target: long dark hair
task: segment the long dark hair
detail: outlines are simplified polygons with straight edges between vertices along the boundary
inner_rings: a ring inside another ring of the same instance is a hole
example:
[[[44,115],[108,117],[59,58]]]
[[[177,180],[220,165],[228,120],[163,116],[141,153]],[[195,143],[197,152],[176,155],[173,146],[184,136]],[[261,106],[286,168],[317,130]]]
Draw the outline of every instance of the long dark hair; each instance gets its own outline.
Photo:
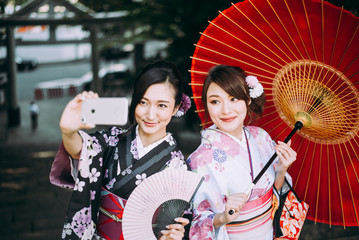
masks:
[[[129,120],[130,126],[136,125],[135,115],[135,111],[136,107],[143,97],[148,88],[152,85],[166,82],[172,85],[175,95],[175,106],[179,105],[181,101],[183,91],[182,84],[182,79],[176,66],[176,65],[170,62],[162,60],[159,60],[150,64],[143,68],[143,69],[135,81],[133,94],[129,111]]]
[[[249,88],[246,82],[246,75],[244,70],[239,67],[230,66],[224,65],[218,65],[211,68],[206,78],[203,86],[202,95],[202,102],[203,102],[206,114],[206,122],[208,119],[207,92],[210,84],[215,83],[231,96],[232,96],[240,100],[244,100],[246,104],[247,108],[247,115],[249,119],[247,124],[251,123],[254,119],[262,116],[265,102],[265,95],[264,93],[260,96],[256,98],[250,98],[249,92]]]

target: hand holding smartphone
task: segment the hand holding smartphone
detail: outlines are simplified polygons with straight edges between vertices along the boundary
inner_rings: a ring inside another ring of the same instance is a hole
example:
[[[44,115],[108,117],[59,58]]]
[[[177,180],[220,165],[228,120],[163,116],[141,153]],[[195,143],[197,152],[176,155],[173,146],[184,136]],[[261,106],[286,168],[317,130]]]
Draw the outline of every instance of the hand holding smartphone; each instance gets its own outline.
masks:
[[[110,97],[112,98],[105,98],[85,99],[82,103],[81,111],[82,113],[82,123],[92,123],[96,125],[117,125],[121,126],[126,124],[128,120],[128,113],[129,103],[127,98],[123,97],[116,98]]]

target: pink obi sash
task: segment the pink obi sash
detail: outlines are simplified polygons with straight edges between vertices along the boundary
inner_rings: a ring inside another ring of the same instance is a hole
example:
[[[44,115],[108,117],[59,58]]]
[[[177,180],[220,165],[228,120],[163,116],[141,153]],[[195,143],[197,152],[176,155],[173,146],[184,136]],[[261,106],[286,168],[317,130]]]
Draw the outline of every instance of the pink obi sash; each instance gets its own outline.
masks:
[[[102,187],[100,204],[98,221],[97,226],[97,234],[101,237],[108,240],[123,240],[122,227],[122,217],[124,209],[126,202],[126,200],[110,192]]]
[[[255,200],[246,203],[242,209],[240,214],[236,221],[229,223],[225,226],[229,235],[234,234],[234,235],[247,233],[254,229],[257,231],[259,226],[263,227],[267,230],[272,230],[272,222],[271,218],[272,212],[272,202],[273,188],[272,188],[261,197]]]

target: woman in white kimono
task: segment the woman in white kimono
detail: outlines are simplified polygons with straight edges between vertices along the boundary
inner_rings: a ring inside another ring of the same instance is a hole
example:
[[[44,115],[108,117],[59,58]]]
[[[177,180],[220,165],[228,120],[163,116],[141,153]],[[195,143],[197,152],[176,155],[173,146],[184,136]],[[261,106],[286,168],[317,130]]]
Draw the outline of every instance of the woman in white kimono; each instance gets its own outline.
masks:
[[[51,183],[63,187],[73,188],[73,193],[66,217],[61,239],[123,239],[121,223],[107,224],[117,217],[122,218],[122,212],[113,215],[107,211],[113,208],[112,202],[103,202],[102,197],[110,194],[117,207],[122,210],[129,196],[136,187],[147,177],[166,168],[176,168],[180,170],[188,170],[183,156],[171,134],[166,132],[166,128],[173,116],[182,116],[190,106],[190,99],[182,93],[182,82],[175,65],[162,61],[158,61],[145,67],[136,80],[129,113],[130,128],[126,130],[115,127],[89,134],[79,129],[91,129],[93,125],[86,125],[81,122],[81,105],[84,99],[98,98],[98,95],[92,92],[83,92],[70,101],[63,112],[60,122],[60,126],[63,140],[52,167],[50,175]],[[160,240],[171,239],[182,239],[184,235],[184,226],[189,223],[188,219],[179,217],[175,219],[178,224],[171,224],[161,232]],[[108,221],[99,222],[100,217],[111,217]]]
[[[268,133],[259,127],[244,125],[262,114],[265,101],[263,88],[255,76],[246,76],[243,70],[238,67],[220,65],[212,68],[209,72],[203,86],[202,98],[207,116],[209,115],[214,124],[201,132],[202,138],[201,145],[189,157],[187,161],[192,170],[206,177],[193,201],[194,214],[190,232],[190,240],[204,240],[215,239],[222,240],[233,239],[258,240],[262,239],[266,240],[273,239],[272,208],[273,185],[278,189],[282,188],[287,169],[296,160],[296,152],[287,144],[280,142],[275,146]],[[250,192],[246,193],[253,180],[271,157],[275,151],[279,157],[263,176]]]

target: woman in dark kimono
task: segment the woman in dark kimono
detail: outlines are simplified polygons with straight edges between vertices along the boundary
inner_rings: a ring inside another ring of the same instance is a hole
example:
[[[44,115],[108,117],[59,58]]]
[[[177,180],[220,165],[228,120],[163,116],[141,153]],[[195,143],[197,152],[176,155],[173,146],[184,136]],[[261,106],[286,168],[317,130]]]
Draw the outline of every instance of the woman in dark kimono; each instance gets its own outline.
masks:
[[[117,127],[113,127],[106,131],[102,130],[92,134],[88,134],[80,130],[94,128],[91,124],[82,124],[81,119],[81,105],[84,99],[98,98],[98,94],[91,92],[83,92],[68,103],[61,117],[60,124],[63,140],[53,164],[50,175],[51,183],[63,187],[73,188],[73,192],[62,233],[62,239],[111,239],[108,234],[97,227],[99,215],[107,213],[101,205],[101,194],[115,194],[119,205],[124,206],[126,201],[133,190],[147,177],[166,168],[175,168],[181,170],[188,170],[183,156],[171,134],[166,132],[166,127],[173,116],[182,116],[190,106],[189,98],[182,93],[182,83],[179,73],[174,65],[164,61],[159,61],[145,67],[136,80],[129,113],[130,128],[126,131]],[[184,226],[189,223],[188,219],[179,217],[175,219],[178,224],[172,224],[162,231],[163,236],[158,239],[182,239],[184,235]],[[121,226],[118,231],[122,232]]]

